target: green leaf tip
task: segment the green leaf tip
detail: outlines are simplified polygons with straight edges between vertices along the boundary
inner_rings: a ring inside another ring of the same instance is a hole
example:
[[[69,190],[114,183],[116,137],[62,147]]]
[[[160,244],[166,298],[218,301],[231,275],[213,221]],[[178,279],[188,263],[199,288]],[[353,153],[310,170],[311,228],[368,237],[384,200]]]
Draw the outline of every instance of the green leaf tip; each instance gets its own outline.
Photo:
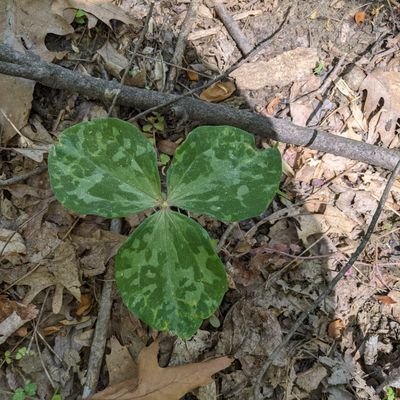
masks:
[[[120,217],[139,212],[157,205],[161,199],[161,189],[155,150],[151,144],[136,127],[127,122],[112,118],[106,118],[77,124],[67,129],[62,133],[58,143],[49,151],[48,167],[51,186],[56,197],[65,207],[79,214],[92,214],[108,217]]]
[[[256,148],[254,136],[238,128],[227,126],[202,126],[193,130],[176,152],[167,174],[169,204],[197,213],[209,215],[225,222],[233,222],[257,216],[264,212],[278,190],[282,171],[281,157],[278,149],[274,148],[260,150]]]
[[[116,284],[123,300],[129,309],[150,326],[160,331],[171,331],[183,338],[189,338],[196,332],[203,320],[209,318],[219,306],[227,289],[227,281],[224,267],[213,247],[208,234],[200,225],[184,215],[168,210],[162,210],[152,215],[141,224],[121,247],[116,258]]]

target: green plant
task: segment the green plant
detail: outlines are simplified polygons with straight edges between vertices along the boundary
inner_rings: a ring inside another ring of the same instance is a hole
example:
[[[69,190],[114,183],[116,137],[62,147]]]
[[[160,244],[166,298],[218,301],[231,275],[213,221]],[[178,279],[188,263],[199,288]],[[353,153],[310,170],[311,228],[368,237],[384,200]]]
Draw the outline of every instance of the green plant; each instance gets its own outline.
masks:
[[[21,360],[23,358],[27,355],[27,348],[23,346],[23,347],[18,348],[14,356],[12,355],[11,351],[5,351],[4,355],[4,359],[7,364],[11,364],[13,361],[13,359],[17,360]]]
[[[157,113],[155,114],[157,115],[147,117],[146,121],[147,121],[142,127],[143,132],[148,132],[152,133],[159,132],[164,132],[165,128],[165,123],[164,118],[161,114]]]
[[[384,400],[395,400],[396,398],[396,394],[395,389],[394,389],[391,387],[387,387],[383,390],[385,390],[385,395]]]
[[[84,25],[85,24],[87,20],[87,16],[85,11],[80,9],[78,9],[75,14],[74,19],[75,22],[80,25]]]
[[[156,154],[153,146],[135,126],[120,120],[110,118],[81,123],[65,130],[49,154],[48,166],[51,185],[54,193],[64,206],[80,214],[94,214],[111,218],[125,216],[151,208],[159,209],[140,225],[120,248],[116,257],[116,284],[123,300],[130,310],[156,330],[169,330],[184,338],[194,334],[204,319],[209,318],[218,307],[227,289],[227,280],[223,265],[207,232],[197,223],[185,215],[170,208],[205,214],[226,222],[232,222],[260,215],[272,200],[278,188],[281,174],[281,159],[278,149],[257,150],[253,136],[237,128],[226,126],[205,126],[194,129],[177,149],[167,173],[167,194],[162,193]]]
[[[320,76],[324,74],[326,70],[325,68],[325,64],[323,60],[319,60],[316,65],[316,66],[313,70],[314,74]]]
[[[27,398],[25,397],[30,397],[35,396],[37,389],[37,384],[33,383],[28,380],[25,383],[23,388],[17,388],[13,394],[12,399],[13,400],[24,400]]]

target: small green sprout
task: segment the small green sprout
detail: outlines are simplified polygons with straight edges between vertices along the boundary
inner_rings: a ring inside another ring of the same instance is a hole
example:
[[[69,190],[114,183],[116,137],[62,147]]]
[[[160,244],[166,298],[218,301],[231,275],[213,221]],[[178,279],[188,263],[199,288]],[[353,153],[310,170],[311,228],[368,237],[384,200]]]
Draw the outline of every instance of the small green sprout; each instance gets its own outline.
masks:
[[[396,400],[396,393],[394,388],[390,387],[387,387],[384,389],[386,394],[385,395],[384,400]]]
[[[87,16],[85,11],[80,9],[78,9],[75,14],[74,20],[76,23],[80,25],[84,25],[87,21]]]
[[[320,76],[324,74],[325,72],[325,62],[323,60],[319,60],[317,63],[316,67],[313,70],[314,74]]]
[[[28,396],[28,398],[36,395],[37,389],[37,384],[32,382],[28,379],[25,383],[23,388],[17,388],[14,393],[12,397],[12,400],[25,400]]]

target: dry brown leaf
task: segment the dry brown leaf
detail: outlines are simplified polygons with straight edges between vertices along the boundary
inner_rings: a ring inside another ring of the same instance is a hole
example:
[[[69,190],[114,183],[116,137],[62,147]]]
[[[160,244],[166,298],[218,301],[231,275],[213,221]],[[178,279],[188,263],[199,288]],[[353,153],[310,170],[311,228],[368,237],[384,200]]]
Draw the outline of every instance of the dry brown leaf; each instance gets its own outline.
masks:
[[[345,324],[343,320],[339,319],[337,319],[329,323],[328,328],[328,335],[334,339],[336,340],[340,339],[342,335],[345,328]]]
[[[139,365],[138,380],[133,379],[111,386],[107,389],[93,396],[91,400],[133,400],[137,399],[144,400],[178,400],[187,393],[196,388],[213,382],[212,375],[228,367],[233,360],[227,357],[222,357],[198,363],[188,364],[176,367],[160,368],[157,359],[159,348],[159,344],[156,340],[153,344],[143,349],[139,356]]]
[[[235,84],[231,81],[226,81],[224,82],[217,82],[212,85],[203,91],[200,95],[200,99],[204,100],[208,102],[219,102],[224,100],[228,98],[233,94],[236,89]]]
[[[199,81],[199,75],[196,71],[190,70],[188,70],[187,73],[188,79],[191,81]]]
[[[374,297],[381,303],[386,305],[391,304],[396,304],[398,303],[389,296],[385,295],[378,295]]]
[[[91,295],[87,293],[85,293],[81,295],[80,302],[78,308],[72,313],[76,316],[79,317],[88,315],[93,305],[93,299]]]
[[[177,147],[178,147],[178,143],[172,141],[168,139],[164,139],[166,140],[162,140],[158,141],[157,146],[159,151],[162,153],[172,156],[174,155]]]
[[[363,11],[359,11],[354,15],[354,19],[357,25],[360,25],[364,23],[366,18],[366,13]]]
[[[112,3],[112,1],[100,0],[55,0],[52,5],[51,8],[53,12],[65,18],[70,23],[72,22],[75,16],[75,10],[79,9],[91,14],[106,24],[111,28],[110,20],[114,19],[125,23],[126,24],[133,24],[136,22],[134,18],[117,6]],[[90,28],[94,27],[95,23],[88,26]],[[67,11],[74,8],[74,12],[69,12]]]
[[[377,70],[368,75],[361,84],[360,91],[366,90],[367,94],[364,107],[364,112],[367,118],[370,118],[375,111],[380,109],[379,119],[376,123],[375,129],[379,134],[382,141],[385,145],[389,145],[395,135],[396,122],[400,115],[400,72],[388,72]],[[381,99],[384,105],[380,108]]]
[[[54,15],[50,10],[52,0],[7,0],[0,2],[0,41],[18,51],[26,51],[24,45],[31,51],[39,56],[46,61],[51,61],[55,55],[45,47],[45,36],[49,33],[53,33],[59,35],[65,35],[74,31],[72,27],[62,18],[58,15]],[[0,74],[0,100],[1,108],[18,129],[22,128],[26,125],[30,110],[33,90],[35,82],[19,78],[15,78]],[[0,114],[0,124],[4,129],[2,143],[6,144],[16,133],[12,126]]]

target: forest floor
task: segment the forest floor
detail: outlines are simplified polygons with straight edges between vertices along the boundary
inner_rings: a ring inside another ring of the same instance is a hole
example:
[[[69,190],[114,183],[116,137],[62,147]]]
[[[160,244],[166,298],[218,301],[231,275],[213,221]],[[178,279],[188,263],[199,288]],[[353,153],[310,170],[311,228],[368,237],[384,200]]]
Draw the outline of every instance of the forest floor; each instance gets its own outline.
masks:
[[[400,181],[396,181],[368,246],[346,276],[306,320],[279,355],[269,358],[299,317],[316,300],[356,249],[373,215],[389,174],[387,170],[349,159],[278,142],[285,169],[279,193],[263,216],[228,225],[206,216],[193,216],[217,242],[229,279],[229,290],[214,318],[205,321],[194,337],[186,342],[166,332],[160,334],[159,366],[163,367],[193,363],[221,355],[235,359],[230,367],[216,374],[212,383],[185,395],[186,400],[251,399],[258,376],[268,359],[272,364],[261,379],[260,391],[262,399],[400,399],[400,328]],[[110,105],[74,93],[16,81],[0,87],[0,108],[8,111],[21,136],[3,118],[0,157],[0,399],[81,399],[106,275],[119,246],[150,212],[123,218],[119,234],[110,229],[110,219],[92,216],[79,216],[65,209],[52,195],[46,169],[47,151],[64,129],[82,121],[107,116]],[[394,0],[370,1],[322,0],[229,0],[224,3],[251,48],[277,31],[255,58],[232,73],[233,91],[228,83],[201,97],[213,96],[227,105],[271,117],[290,120],[296,125],[319,128],[341,136],[389,148],[399,147],[400,73],[400,4]],[[235,63],[243,55],[215,12],[212,0],[201,1],[191,23],[182,63],[177,68],[176,84],[168,88],[168,78],[177,41],[190,1],[164,0],[156,2],[141,46],[129,66],[132,49],[143,29],[150,2],[143,0],[121,0],[103,8],[88,0],[81,17],[72,6],[78,2],[47,1],[49,8],[37,4],[21,13],[24,1],[18,0],[14,10],[25,29],[17,27],[27,45],[36,40],[39,55],[44,59],[81,73],[119,82],[126,67],[132,69],[124,84],[180,94],[203,84]],[[137,376],[138,354],[157,334],[129,312],[113,288],[111,318],[106,331],[106,355],[102,363],[97,390]],[[198,122],[178,119],[172,114],[152,113],[135,122],[157,146],[162,174],[178,146]],[[111,115],[128,121],[140,111],[116,104]],[[19,312],[23,321],[12,329],[10,316]],[[41,172],[22,180],[6,181],[37,170]],[[269,140],[257,138],[259,148],[272,144]],[[41,21],[28,29],[28,20]]]

